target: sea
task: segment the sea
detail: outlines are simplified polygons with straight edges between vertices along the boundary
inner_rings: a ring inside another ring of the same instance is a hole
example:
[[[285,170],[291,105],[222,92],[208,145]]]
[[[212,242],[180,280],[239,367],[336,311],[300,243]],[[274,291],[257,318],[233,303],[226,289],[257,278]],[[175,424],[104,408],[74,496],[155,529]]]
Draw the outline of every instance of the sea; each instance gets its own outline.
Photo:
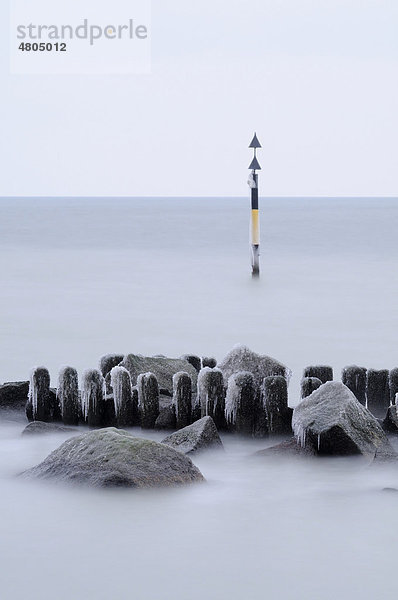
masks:
[[[258,280],[251,277],[249,234],[250,203],[248,198],[4,198],[0,199],[0,382],[28,380],[31,367],[46,365],[55,388],[60,367],[70,364],[80,371],[97,367],[101,356],[112,352],[175,356],[189,353],[221,359],[238,343],[272,357],[287,365],[293,373],[289,388],[289,404],[293,407],[300,401],[300,381],[304,367],[314,364],[333,365],[336,380],[346,364],[389,369],[398,366],[398,198],[261,198],[261,272]],[[20,436],[26,423],[23,416],[0,412],[0,596],[6,600],[22,599],[95,600],[134,598],[138,600],[309,600],[396,598],[398,584],[394,575],[397,557],[398,467],[376,469],[357,459],[306,461],[253,458],[253,453],[274,443],[269,440],[250,440],[224,434],[225,453],[208,453],[194,458],[207,483],[166,491],[87,491],[22,481],[16,475],[41,461],[66,438],[63,433],[29,438]],[[153,431],[149,436],[160,441],[162,435]]]

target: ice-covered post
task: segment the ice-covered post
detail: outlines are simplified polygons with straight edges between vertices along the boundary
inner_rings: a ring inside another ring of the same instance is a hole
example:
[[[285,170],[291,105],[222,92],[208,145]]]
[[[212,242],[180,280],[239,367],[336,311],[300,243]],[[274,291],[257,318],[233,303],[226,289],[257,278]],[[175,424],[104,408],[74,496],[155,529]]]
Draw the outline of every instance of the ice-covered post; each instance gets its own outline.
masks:
[[[156,420],[159,414],[159,388],[157,379],[155,375],[151,373],[147,373],[137,376],[138,401],[140,414],[141,426],[144,429],[150,429],[154,428]]]
[[[398,368],[393,368],[395,369],[390,370],[389,375],[390,397],[390,404],[397,404],[398,384]]]
[[[288,409],[288,397],[287,382],[285,378],[281,376],[270,376],[264,378],[262,386],[262,400],[265,412],[269,434],[280,435],[291,433],[291,413]]]
[[[83,372],[82,381],[82,410],[84,418],[90,427],[100,427],[107,425],[106,420],[105,382],[102,375],[97,369],[90,369]]]
[[[307,377],[318,378],[323,384],[329,381],[333,381],[333,369],[331,366],[321,365],[314,366],[309,366],[304,369],[303,378]]]
[[[316,377],[304,377],[301,381],[301,398],[303,399],[309,396],[310,395],[317,389],[322,385],[322,381],[318,378]]]
[[[256,170],[261,170],[261,166],[258,162],[256,155],[256,150],[262,147],[255,133],[249,148],[253,148],[254,152],[254,156],[249,168],[251,172],[248,180],[248,184],[251,189],[251,238],[252,260],[252,277],[259,277],[260,269],[260,264],[259,259],[260,253],[259,246],[260,242],[259,221],[258,181],[258,175],[256,174]]]
[[[76,369],[66,366],[60,370],[57,392],[57,398],[60,406],[63,423],[69,425],[77,425],[79,422],[79,402],[78,375]]]
[[[353,365],[342,368],[342,383],[348,387],[353,393],[359,402],[364,406],[366,406],[366,391],[367,369]]]
[[[191,424],[192,420],[192,381],[187,372],[179,372],[173,375],[173,404],[175,408],[176,420],[176,428],[181,429]]]
[[[26,407],[26,413],[29,420],[48,422],[51,420],[50,378],[48,370],[44,367],[36,367],[31,372],[27,406]]]
[[[224,382],[222,372],[216,368],[205,367],[200,372],[198,376],[198,381],[197,402],[200,406],[201,412],[201,417],[210,416],[212,417],[218,429],[222,429],[226,427],[225,416],[225,397]]]
[[[124,367],[116,366],[110,370],[111,385],[113,393],[116,421],[120,427],[128,427],[138,424],[138,407],[136,397],[133,393],[132,388],[130,374]]]
[[[231,429],[243,434],[252,435],[254,430],[254,420],[256,405],[256,388],[254,378],[251,372],[242,371],[230,376],[228,383],[225,406],[225,414],[227,423]]]
[[[368,410],[375,416],[378,418],[384,418],[389,407],[390,403],[389,370],[380,370],[368,369],[367,374],[366,390],[367,406]]]

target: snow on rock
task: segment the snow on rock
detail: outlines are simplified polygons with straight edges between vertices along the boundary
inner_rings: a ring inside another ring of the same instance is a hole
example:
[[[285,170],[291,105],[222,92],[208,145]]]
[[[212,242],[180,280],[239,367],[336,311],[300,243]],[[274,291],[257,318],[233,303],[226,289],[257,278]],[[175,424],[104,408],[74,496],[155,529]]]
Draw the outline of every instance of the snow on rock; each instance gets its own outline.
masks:
[[[215,424],[212,418],[207,416],[184,428],[170,435],[163,440],[162,443],[172,447],[185,454],[189,454],[210,448],[222,448],[223,446]]]
[[[266,355],[260,355],[251,351],[248,347],[241,345],[236,345],[217,366],[222,371],[225,384],[233,374],[244,371],[252,373],[256,385],[259,390],[264,378],[269,376],[278,375],[283,376],[289,381],[292,372],[284,365],[278,361]]]
[[[188,361],[181,359],[177,359],[162,357],[145,357],[140,355],[130,354],[124,357],[124,361],[120,364],[129,371],[133,387],[137,383],[137,379],[140,374],[151,372],[156,376],[160,390],[167,390],[171,397],[173,390],[173,376],[178,372],[184,371],[191,377],[192,383],[192,390],[196,390],[197,380],[197,371]]]
[[[292,423],[294,435],[302,447],[309,445],[319,454],[326,455],[338,455],[361,454],[368,458],[373,459],[378,448],[384,446],[388,447],[389,443],[384,432],[376,419],[358,401],[350,390],[343,384],[339,382],[327,382],[306,398],[294,409]]]
[[[28,479],[40,479],[93,487],[115,487],[142,488],[171,486],[205,481],[201,473],[188,457],[168,446],[152,441],[134,437],[125,431],[112,428],[107,428],[94,431],[69,439],[53,452],[40,464],[22,473],[21,477]]]

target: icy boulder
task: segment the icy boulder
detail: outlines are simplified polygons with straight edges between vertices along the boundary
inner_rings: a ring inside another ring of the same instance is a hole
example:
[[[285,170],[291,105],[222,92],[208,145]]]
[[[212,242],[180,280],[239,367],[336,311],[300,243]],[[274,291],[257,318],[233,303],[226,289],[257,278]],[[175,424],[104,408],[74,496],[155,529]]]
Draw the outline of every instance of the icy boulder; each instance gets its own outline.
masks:
[[[172,447],[185,454],[190,454],[202,450],[210,448],[222,448],[223,446],[218,431],[212,418],[207,416],[184,428],[170,435],[163,440],[162,443]]]
[[[129,371],[133,387],[137,383],[137,379],[140,374],[151,372],[156,376],[160,390],[166,390],[171,396],[173,393],[173,376],[177,373],[182,371],[187,373],[191,377],[192,383],[192,390],[195,391],[197,383],[197,371],[189,362],[183,359],[177,359],[162,357],[145,357],[140,355],[128,354],[124,359],[121,365]]]
[[[257,389],[261,386],[263,379],[270,376],[283,376],[289,381],[291,375],[291,371],[281,363],[271,357],[255,353],[245,346],[238,345],[234,347],[218,365],[218,368],[222,371],[225,383],[227,383],[229,378],[234,374],[240,372],[249,372],[253,375]]]
[[[375,417],[365,408],[360,404],[352,392],[343,384],[339,382],[327,382],[302,401],[294,410],[292,424],[294,435],[302,447],[309,445],[314,448],[317,454],[328,455],[340,455],[361,454],[372,460],[380,447],[388,447],[389,443],[384,432]]]
[[[134,437],[125,431],[112,428],[107,428],[83,434],[68,440],[55,450],[40,464],[22,473],[23,478],[50,480],[93,487],[130,487],[141,488],[171,486],[203,481],[203,476],[188,457],[165,445],[152,441]]]

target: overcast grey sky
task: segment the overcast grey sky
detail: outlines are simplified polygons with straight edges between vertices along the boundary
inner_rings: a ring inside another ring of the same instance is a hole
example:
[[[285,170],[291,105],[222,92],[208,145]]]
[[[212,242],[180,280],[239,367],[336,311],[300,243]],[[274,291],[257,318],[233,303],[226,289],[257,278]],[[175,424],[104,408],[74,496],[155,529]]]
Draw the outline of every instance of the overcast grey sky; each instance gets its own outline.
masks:
[[[6,1],[0,7],[1,39],[1,113],[2,119],[0,195],[245,195],[250,152],[247,147],[255,129],[264,147],[258,156],[262,165],[261,194],[270,196],[345,195],[369,196],[398,195],[397,147],[398,131],[398,1],[392,0],[204,0],[195,2],[184,0],[152,0],[152,71],[151,75],[57,76],[10,75],[8,61],[8,18]]]

